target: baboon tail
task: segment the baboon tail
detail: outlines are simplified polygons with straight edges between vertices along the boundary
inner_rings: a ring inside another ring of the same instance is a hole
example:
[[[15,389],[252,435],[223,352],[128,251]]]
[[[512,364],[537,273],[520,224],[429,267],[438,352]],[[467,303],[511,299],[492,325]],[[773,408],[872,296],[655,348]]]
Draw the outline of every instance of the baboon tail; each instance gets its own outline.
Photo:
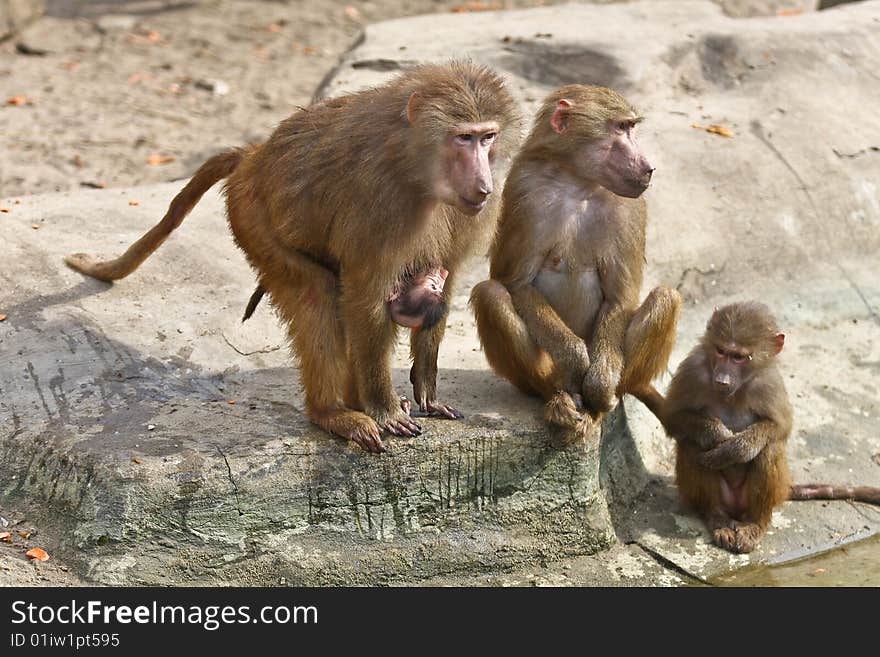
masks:
[[[78,253],[66,257],[64,261],[70,268],[103,281],[111,281],[123,278],[139,267],[165,240],[181,223],[206,191],[219,181],[229,176],[238,166],[244,158],[245,150],[236,149],[213,156],[202,165],[182,190],[175,196],[161,221],[127,249],[123,255],[115,259],[106,261],[96,261],[86,254]]]
[[[265,293],[265,289],[260,285],[258,285],[251,297],[246,307],[242,320],[243,323],[250,318],[253,314]]]
[[[665,402],[664,398],[657,390],[655,386],[651,384],[647,384],[641,388],[631,391],[631,394],[641,401],[657,418],[662,424],[664,420],[664,406]]]
[[[851,500],[866,503],[880,505],[880,488],[864,486],[845,486],[822,484],[803,484],[799,485],[792,485],[789,494],[789,499],[794,500]]]

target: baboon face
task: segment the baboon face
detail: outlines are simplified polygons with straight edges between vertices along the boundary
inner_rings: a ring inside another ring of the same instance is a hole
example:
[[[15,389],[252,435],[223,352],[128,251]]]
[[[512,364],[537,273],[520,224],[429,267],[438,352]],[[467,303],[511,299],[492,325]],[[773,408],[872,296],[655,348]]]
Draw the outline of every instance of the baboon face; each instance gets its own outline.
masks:
[[[477,215],[485,206],[489,196],[494,190],[492,168],[495,158],[499,133],[499,125],[493,121],[481,123],[458,125],[447,135],[439,154],[439,170],[436,175],[435,194],[440,201],[453,206],[468,215]]]
[[[627,118],[609,121],[607,125],[607,135],[598,142],[597,155],[603,159],[598,169],[604,174],[601,178],[603,186],[619,196],[634,198],[638,197],[648,188],[654,169],[640,149],[635,139],[635,123]]]
[[[445,268],[437,266],[415,275],[411,278],[398,283],[389,298],[389,305],[392,321],[401,326],[418,329],[433,327],[445,314],[444,288],[448,272]]]

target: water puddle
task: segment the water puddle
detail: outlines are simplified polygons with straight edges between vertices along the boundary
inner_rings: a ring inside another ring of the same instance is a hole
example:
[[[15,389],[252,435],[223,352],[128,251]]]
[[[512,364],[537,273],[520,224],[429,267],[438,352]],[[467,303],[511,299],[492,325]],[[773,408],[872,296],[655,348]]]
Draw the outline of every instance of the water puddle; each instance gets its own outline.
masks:
[[[872,537],[850,543],[835,549],[816,555],[781,564],[771,565],[764,564],[747,567],[712,579],[710,583],[717,586],[773,587],[835,587],[839,586],[858,587],[864,586],[875,587],[880,586],[880,533]]]

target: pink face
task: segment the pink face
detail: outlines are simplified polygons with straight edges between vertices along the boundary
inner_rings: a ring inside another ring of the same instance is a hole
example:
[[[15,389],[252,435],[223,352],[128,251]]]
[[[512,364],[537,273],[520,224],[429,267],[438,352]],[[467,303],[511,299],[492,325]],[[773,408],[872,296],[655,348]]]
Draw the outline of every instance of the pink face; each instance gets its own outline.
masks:
[[[430,324],[440,316],[444,299],[443,293],[448,271],[441,266],[434,266],[404,282],[399,282],[392,291],[389,300],[389,308],[392,320],[398,325],[411,328],[421,328],[427,319]]]
[[[465,124],[458,126],[445,140],[440,159],[440,169],[436,176],[435,194],[438,200],[453,206],[469,215],[476,215],[485,207],[488,197],[493,191],[492,165],[495,158],[499,126],[495,121],[475,124]]]
[[[726,396],[732,396],[752,374],[754,356],[749,350],[735,343],[715,344],[712,351],[709,355],[710,365],[712,372],[712,385],[719,394]],[[780,353],[784,345],[785,334],[779,333],[774,336],[774,355]]]
[[[433,295],[439,298],[443,293],[445,282],[448,276],[448,270],[442,267],[437,267],[426,271],[422,276],[415,277],[412,282],[412,287],[423,287],[425,292]]]
[[[585,143],[576,157],[576,165],[580,168],[593,180],[616,195],[633,198],[638,197],[648,188],[654,169],[637,145],[634,135],[637,119],[633,117],[626,117],[606,123],[606,131],[603,137]],[[551,119],[551,126],[556,133],[563,134],[568,128],[568,110],[573,106],[571,101],[564,99],[559,101]]]
[[[599,143],[599,152],[604,154],[604,161],[600,166],[600,183],[607,189],[620,196],[635,198],[641,195],[649,186],[654,169],[637,145],[634,134],[636,124],[634,120],[626,119],[608,123],[608,135]]]
[[[710,356],[710,360],[712,372],[712,383],[716,391],[721,395],[728,396],[735,394],[746,378],[752,356],[747,350],[739,348],[735,343],[727,345],[716,345],[713,352]]]

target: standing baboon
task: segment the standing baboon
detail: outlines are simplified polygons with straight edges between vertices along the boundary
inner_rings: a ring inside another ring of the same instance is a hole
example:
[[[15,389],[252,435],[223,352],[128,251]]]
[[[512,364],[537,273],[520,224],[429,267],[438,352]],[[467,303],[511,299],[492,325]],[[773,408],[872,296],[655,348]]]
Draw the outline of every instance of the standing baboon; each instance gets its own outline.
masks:
[[[81,253],[66,259],[73,268],[106,281],[128,275],[166,239],[209,187],[226,176],[227,212],[233,233],[288,328],[293,353],[301,368],[308,417],[326,430],[351,439],[370,451],[384,451],[381,430],[407,436],[418,435],[422,428],[410,418],[392,386],[389,360],[397,329],[387,307],[391,292],[405,271],[424,271],[433,263],[442,263],[449,273],[445,285],[448,294],[460,263],[493,227],[492,212],[481,214],[493,190],[492,166],[499,152],[507,152],[518,135],[516,106],[499,76],[489,69],[469,63],[417,66],[382,86],[318,103],[285,119],[264,144],[217,155],[206,162],[172,202],[164,219],[116,260],[97,264]],[[436,399],[437,357],[446,322],[440,319],[433,327],[412,333],[412,379],[416,404],[424,411],[451,418],[462,417],[456,410]]]

